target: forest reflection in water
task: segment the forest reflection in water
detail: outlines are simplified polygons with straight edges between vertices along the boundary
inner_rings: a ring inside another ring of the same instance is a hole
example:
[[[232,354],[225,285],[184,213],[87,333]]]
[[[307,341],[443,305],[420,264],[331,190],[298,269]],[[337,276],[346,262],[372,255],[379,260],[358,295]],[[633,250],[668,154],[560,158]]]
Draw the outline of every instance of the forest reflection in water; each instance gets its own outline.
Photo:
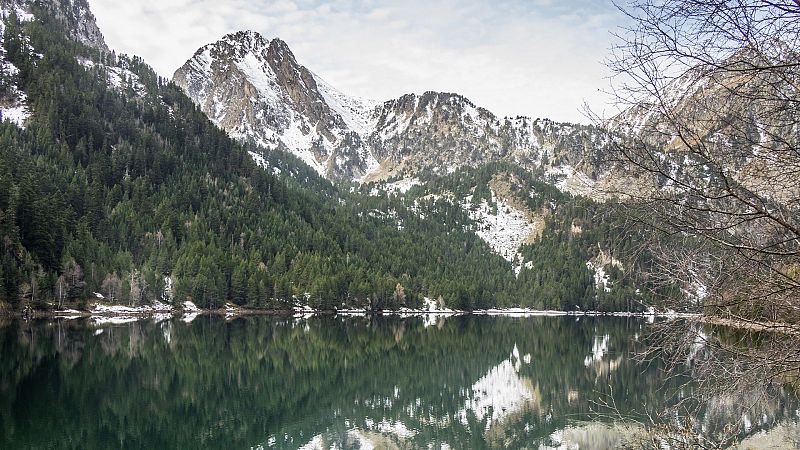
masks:
[[[651,324],[635,318],[547,317],[518,318],[468,316],[407,318],[393,317],[225,318],[201,316],[190,321],[145,319],[122,324],[96,323],[90,320],[11,322],[1,325],[0,448],[557,448],[561,445],[609,449],[641,438],[647,419],[692,396],[695,385],[685,378],[667,376],[660,361],[637,362],[631,354],[644,348]],[[773,440],[790,448],[798,437],[795,397],[782,392],[773,397],[739,398],[720,396],[703,407],[696,419],[698,431],[711,435],[734,424],[742,438]]]

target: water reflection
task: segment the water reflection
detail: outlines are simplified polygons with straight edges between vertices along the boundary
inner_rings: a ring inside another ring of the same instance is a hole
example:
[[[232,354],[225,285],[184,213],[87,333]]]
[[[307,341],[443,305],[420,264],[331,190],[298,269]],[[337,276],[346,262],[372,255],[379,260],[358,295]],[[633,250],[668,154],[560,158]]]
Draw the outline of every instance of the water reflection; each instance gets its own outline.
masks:
[[[629,358],[649,326],[644,321],[628,318],[586,318],[579,321],[565,317],[506,318],[473,316],[404,318],[329,317],[235,318],[197,316],[170,320],[144,320],[120,324],[80,320],[5,324],[0,330],[3,359],[0,363],[0,448],[368,448],[576,448],[610,448],[644,431],[634,424],[618,425],[597,415],[600,402],[613,397],[616,413],[631,418],[678,401],[691,386],[676,378],[666,379],[658,363],[639,365]],[[789,434],[795,416],[787,403],[768,402],[748,411],[752,433],[784,427]],[[703,427],[716,428],[742,417],[735,399],[720,399],[705,415]]]

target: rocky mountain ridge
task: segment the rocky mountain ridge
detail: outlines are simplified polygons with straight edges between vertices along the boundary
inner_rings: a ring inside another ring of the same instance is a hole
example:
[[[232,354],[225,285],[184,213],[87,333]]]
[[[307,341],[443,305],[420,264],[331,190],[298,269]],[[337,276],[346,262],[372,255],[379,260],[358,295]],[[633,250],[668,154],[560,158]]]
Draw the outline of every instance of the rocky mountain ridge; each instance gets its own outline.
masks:
[[[334,180],[374,181],[415,176],[420,173],[445,174],[464,166],[473,166],[505,159],[526,168],[546,170],[564,180],[580,174],[583,181],[604,170],[599,151],[609,142],[605,132],[592,126],[557,123],[548,120],[523,117],[501,119],[458,94],[435,92],[409,94],[380,103],[353,97],[340,92],[298,62],[286,44],[279,39],[268,40],[252,30],[227,35],[218,41],[200,48],[176,73],[173,78],[215,123],[237,138],[271,148],[284,148],[296,154],[323,175]]]
[[[798,82],[795,66],[800,56],[796,51],[776,45],[769,55],[755,48],[740,50],[728,56],[717,67],[695,66],[666,83],[664,88],[628,108],[608,122],[607,126],[630,139],[629,152],[634,157],[641,155],[636,146],[647,146],[655,150],[659,158],[638,162],[653,172],[668,175],[660,182],[674,188],[710,192],[727,183],[734,182],[754,195],[779,200],[795,198],[799,195],[795,181],[796,153],[800,137],[796,119],[800,113],[797,88]]]

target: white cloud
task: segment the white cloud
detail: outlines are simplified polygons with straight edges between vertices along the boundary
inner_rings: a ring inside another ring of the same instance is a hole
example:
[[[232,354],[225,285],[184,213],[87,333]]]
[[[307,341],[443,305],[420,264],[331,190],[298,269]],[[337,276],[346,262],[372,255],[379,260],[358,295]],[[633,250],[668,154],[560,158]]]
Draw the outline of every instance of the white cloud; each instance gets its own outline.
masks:
[[[380,100],[398,97],[404,93],[431,90],[457,92],[500,115],[529,115],[567,121],[585,121],[580,110],[585,100],[600,110],[605,99],[597,90],[606,86],[606,70],[601,63],[611,42],[610,31],[620,19],[613,7],[588,0],[563,2],[514,0],[407,0],[400,2],[385,0],[257,0],[89,0],[111,48],[143,56],[161,75],[168,76],[200,47],[230,32],[251,28],[269,37],[279,37],[288,43],[299,61],[344,92]]]

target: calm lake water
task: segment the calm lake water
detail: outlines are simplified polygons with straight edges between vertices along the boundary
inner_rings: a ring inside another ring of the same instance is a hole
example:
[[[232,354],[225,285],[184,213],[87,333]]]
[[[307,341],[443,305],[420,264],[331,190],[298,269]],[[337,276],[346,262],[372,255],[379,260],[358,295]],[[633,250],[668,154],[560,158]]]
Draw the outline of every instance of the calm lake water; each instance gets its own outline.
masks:
[[[600,404],[612,401],[623,416],[655,411],[689,394],[681,379],[666,379],[658,363],[636,364],[630,353],[641,347],[649,325],[641,319],[553,317],[515,318],[473,316],[409,318],[310,317],[305,319],[257,317],[230,319],[200,316],[188,323],[178,318],[158,322],[151,319],[122,324],[99,324],[85,319],[0,323],[0,448],[137,448],[156,449],[179,448],[337,448],[341,449],[392,448],[561,448],[613,448],[623,434],[637,432],[635,427],[612,425],[610,419],[594,414],[611,412]],[[796,422],[795,406],[781,400],[750,418],[750,435]],[[742,417],[735,405],[723,406],[706,420],[711,428]]]

